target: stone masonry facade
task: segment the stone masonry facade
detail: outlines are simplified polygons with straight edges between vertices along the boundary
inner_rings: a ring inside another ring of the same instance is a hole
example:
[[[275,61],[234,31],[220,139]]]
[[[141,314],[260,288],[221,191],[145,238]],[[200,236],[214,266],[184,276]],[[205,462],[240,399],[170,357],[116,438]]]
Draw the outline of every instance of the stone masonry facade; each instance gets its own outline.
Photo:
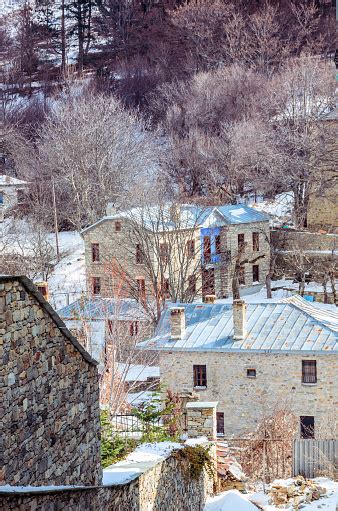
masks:
[[[238,437],[252,432],[257,426],[264,414],[271,413],[276,405],[283,406],[292,411],[298,419],[301,416],[314,416],[316,438],[335,438],[336,432],[338,401],[338,384],[337,379],[338,369],[337,354],[295,354],[251,353],[181,352],[160,352],[160,367],[161,385],[179,393],[195,392],[203,402],[218,401],[217,412],[224,413],[224,437]],[[317,384],[303,384],[301,380],[302,374],[302,360],[317,360]],[[206,365],[207,384],[206,388],[193,388],[193,365]],[[255,369],[257,377],[248,377],[248,369]]]
[[[137,279],[144,279],[146,292],[148,296],[153,293],[149,280],[149,272],[144,264],[135,264],[135,250],[128,225],[128,220],[122,219],[118,222],[120,230],[116,231],[115,226],[116,221],[107,219],[85,231],[83,235],[85,243],[85,256],[88,292],[93,292],[93,278],[100,278],[101,296],[108,297],[130,297],[135,298],[135,290],[131,291]],[[244,283],[241,288],[259,287],[264,283],[270,264],[270,238],[268,221],[231,225],[221,228],[221,250],[223,254],[229,254],[225,261],[217,264],[206,264],[205,269],[214,269],[214,294],[220,298],[231,295],[233,270],[238,249],[238,234],[244,235],[245,250],[244,257],[250,260],[262,256],[255,262],[246,264],[244,270]],[[202,275],[196,272],[197,265],[197,259],[201,256],[196,247],[200,247],[199,231],[197,228],[194,236],[189,235],[188,239],[195,238],[196,253],[191,265],[192,272],[196,277],[197,296],[201,294],[203,287]],[[99,244],[100,261],[92,261],[92,244]],[[253,250],[253,232],[259,235],[259,250]],[[258,266],[258,281],[254,279],[253,265]],[[180,242],[184,243],[184,234]]]
[[[3,441],[0,468],[0,484],[19,485],[95,485],[100,483],[102,474],[100,464],[99,386],[96,364],[71,335],[55,312],[36,290],[31,281],[24,277],[1,277],[0,282],[0,339],[2,395],[0,404],[1,434]]]

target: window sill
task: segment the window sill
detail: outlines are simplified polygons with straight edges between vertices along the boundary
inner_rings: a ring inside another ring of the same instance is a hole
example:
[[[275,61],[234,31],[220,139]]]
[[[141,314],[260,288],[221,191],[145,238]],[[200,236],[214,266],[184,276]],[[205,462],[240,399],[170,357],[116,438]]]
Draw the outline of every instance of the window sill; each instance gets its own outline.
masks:
[[[248,379],[255,379],[258,377],[254,376],[247,376]]]
[[[207,388],[207,386],[194,386],[193,389],[198,391],[199,390],[206,390]]]
[[[304,386],[308,386],[312,387],[313,386],[317,386],[318,384],[318,382],[314,383],[310,383],[302,382],[303,387]]]

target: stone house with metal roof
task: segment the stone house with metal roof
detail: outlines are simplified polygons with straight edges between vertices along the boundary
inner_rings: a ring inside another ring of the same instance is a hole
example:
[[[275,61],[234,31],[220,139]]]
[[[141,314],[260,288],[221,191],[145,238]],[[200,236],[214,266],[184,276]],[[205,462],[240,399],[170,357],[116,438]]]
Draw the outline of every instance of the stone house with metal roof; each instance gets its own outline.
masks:
[[[102,476],[100,459],[99,389],[97,363],[71,334],[61,319],[28,278],[20,276],[0,276],[0,338],[2,394],[0,408],[0,435],[2,442],[0,472],[0,485],[24,486],[57,485],[81,485],[88,486],[100,484]]]
[[[300,297],[295,296],[276,303],[247,304],[242,300],[236,300],[233,305],[221,303],[208,304],[194,303],[168,308],[163,314],[154,337],[140,344],[140,348],[151,347],[159,351],[161,384],[182,395],[193,394],[203,401],[218,401],[218,434],[228,437],[238,437],[252,433],[265,415],[273,412],[278,404],[296,415],[299,425],[298,437],[336,438],[338,382],[338,314],[317,309]]]
[[[269,268],[270,258],[269,233],[269,216],[245,205],[228,205],[203,208],[195,205],[186,205],[176,206],[164,205],[118,212],[110,209],[105,217],[82,231],[85,245],[86,270],[89,290],[93,295],[114,296],[118,293],[124,297],[136,297],[135,288],[140,295],[153,296],[158,292],[152,288],[151,274],[159,274],[158,268],[165,258],[169,259],[161,275],[162,285],[167,297],[177,302],[170,292],[172,280],[176,279],[177,283],[193,290],[194,296],[214,294],[218,297],[228,297],[231,293],[231,283],[235,260],[239,250],[243,250],[243,257],[255,259],[254,263],[249,263],[244,266],[240,276],[240,284],[243,293],[256,291],[261,288]],[[154,243],[154,249],[145,262],[130,231],[131,221],[153,237],[159,236]],[[114,260],[121,268],[125,268],[125,283],[116,279],[111,264]],[[150,259],[151,271],[147,260]]]

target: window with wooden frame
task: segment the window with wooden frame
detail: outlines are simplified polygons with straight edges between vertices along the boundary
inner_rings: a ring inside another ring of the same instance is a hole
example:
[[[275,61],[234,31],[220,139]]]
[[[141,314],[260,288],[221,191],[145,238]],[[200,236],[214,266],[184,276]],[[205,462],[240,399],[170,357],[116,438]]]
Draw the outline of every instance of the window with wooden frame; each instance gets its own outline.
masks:
[[[92,252],[92,262],[99,262],[100,260],[100,247],[99,243],[93,243],[91,244]]]
[[[247,369],[247,377],[250,378],[256,378],[256,369],[252,368],[248,368],[250,369]]]
[[[302,360],[302,383],[314,384],[317,383],[317,367],[316,360]]]
[[[169,260],[169,251],[168,244],[166,243],[161,243],[159,247],[160,254],[160,258],[163,264],[168,264]]]
[[[119,221],[115,221],[115,232],[120,232],[121,230],[121,222]]]
[[[217,435],[221,435],[220,436],[224,435],[224,413],[222,412],[216,412],[216,419],[217,431]]]
[[[244,233],[240,233],[239,235],[238,233],[238,251],[240,252],[244,251],[245,245],[245,237]]]
[[[300,416],[300,437],[303,439],[314,439],[315,437],[315,431],[314,416]]]
[[[92,287],[93,295],[100,295],[101,291],[101,278],[99,277],[92,277]]]
[[[144,253],[141,245],[140,244],[136,244],[135,250],[135,254],[136,264],[144,264]]]
[[[136,280],[137,286],[138,300],[144,303],[146,294],[145,291],[145,279],[143,278],[139,278],[137,279]]]
[[[238,277],[238,281],[239,285],[245,285],[245,266],[243,265],[241,265],[239,269]]]
[[[131,337],[134,337],[138,335],[138,321],[132,321],[130,324],[129,328],[129,332]]]
[[[186,244],[187,255],[189,259],[193,259],[195,256],[195,240],[188,240]]]
[[[215,251],[216,255],[220,255],[221,253],[221,237],[220,235],[216,235],[215,238]]]
[[[195,295],[196,293],[196,275],[191,275],[189,276],[188,277],[188,291],[191,295]]]
[[[253,232],[252,235],[252,239],[253,251],[259,251],[259,232]]]
[[[206,365],[193,365],[193,373],[194,387],[207,387],[207,380]]]
[[[204,236],[203,241],[203,249],[204,263],[210,263],[211,259],[211,241],[210,236]]]
[[[259,282],[259,265],[253,265],[252,268],[252,278],[253,282]]]
[[[167,278],[163,278],[162,283],[162,291],[164,298],[169,299],[170,297],[170,286],[169,279]]]

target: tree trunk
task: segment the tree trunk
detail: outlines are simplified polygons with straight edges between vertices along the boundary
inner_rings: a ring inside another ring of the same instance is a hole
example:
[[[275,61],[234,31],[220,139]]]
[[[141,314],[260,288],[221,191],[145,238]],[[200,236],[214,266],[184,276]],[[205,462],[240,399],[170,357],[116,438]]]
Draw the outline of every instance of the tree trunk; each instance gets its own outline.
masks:
[[[65,73],[66,65],[66,46],[65,25],[65,2],[66,1],[62,0],[61,5],[61,71],[63,75]]]

